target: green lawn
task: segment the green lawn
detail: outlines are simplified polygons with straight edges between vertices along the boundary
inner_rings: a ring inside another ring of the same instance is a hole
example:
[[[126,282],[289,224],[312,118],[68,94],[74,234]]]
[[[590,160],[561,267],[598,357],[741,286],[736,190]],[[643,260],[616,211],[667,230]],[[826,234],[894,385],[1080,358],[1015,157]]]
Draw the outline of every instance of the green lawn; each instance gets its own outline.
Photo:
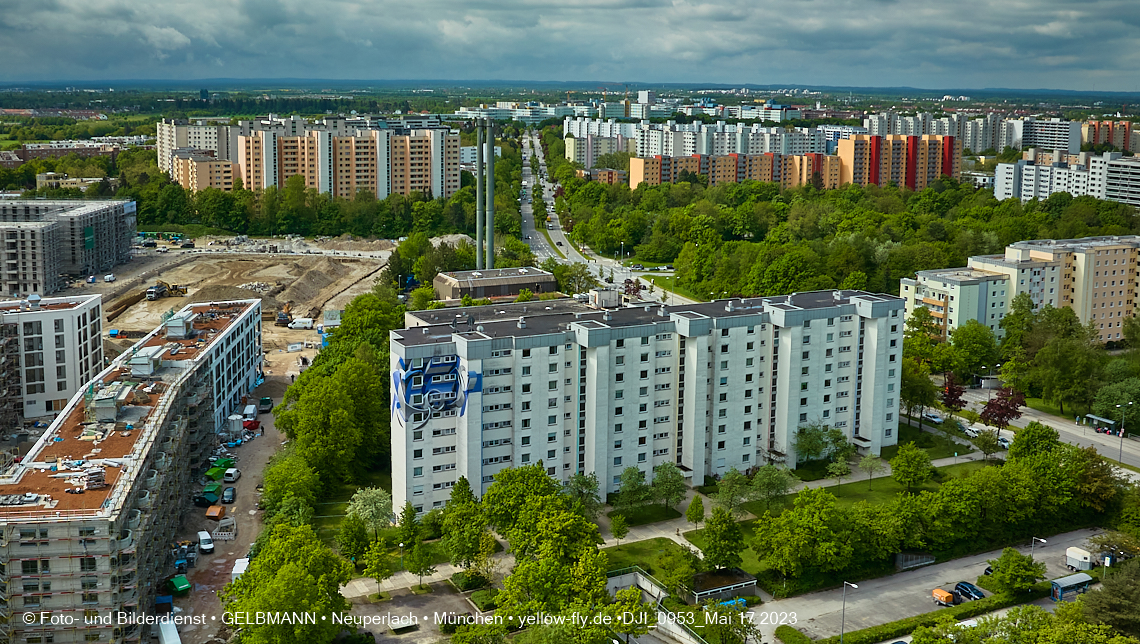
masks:
[[[681,550],[681,546],[670,539],[662,537],[647,540],[627,543],[600,550],[608,556],[608,570],[615,570],[632,566],[638,566],[650,574],[655,574],[660,570],[659,561],[667,555]]]
[[[1026,406],[1035,410],[1063,418],[1074,417],[1079,413],[1075,408],[1071,408],[1062,413],[1059,406],[1053,404],[1040,398],[1026,398]],[[1089,412],[1086,409],[1081,415]]]
[[[918,427],[900,423],[898,427],[898,444],[914,443],[920,448],[927,452],[932,460],[953,457],[956,453],[960,456],[976,451],[970,446],[964,445],[951,440],[942,435],[920,430]],[[881,456],[886,462],[898,454],[898,445],[881,448]]]
[[[314,527],[322,541],[331,545],[346,513],[348,502],[356,491],[362,487],[380,487],[390,492],[392,488],[391,473],[386,471],[374,470],[366,474],[364,479],[358,484],[344,483],[332,491],[325,500],[317,504],[314,513],[316,517],[313,521]]]
[[[707,301],[708,298],[699,296],[685,288],[676,285],[675,276],[651,274],[645,274],[641,276],[643,282],[647,281],[656,285],[657,288],[667,290],[677,295],[698,301]]]
[[[637,526],[664,521],[680,517],[681,513],[674,509],[655,504],[650,504],[622,512],[616,511],[612,511],[606,515],[611,518],[622,513],[625,517],[629,526]]]

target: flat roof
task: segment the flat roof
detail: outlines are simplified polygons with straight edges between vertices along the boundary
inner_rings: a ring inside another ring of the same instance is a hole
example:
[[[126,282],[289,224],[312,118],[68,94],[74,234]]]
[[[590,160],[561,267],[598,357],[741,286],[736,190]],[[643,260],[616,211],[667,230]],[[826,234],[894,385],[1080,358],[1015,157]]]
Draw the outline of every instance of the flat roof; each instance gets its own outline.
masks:
[[[517,268],[510,268],[488,269],[468,271],[453,271],[437,274],[458,282],[485,282],[493,280],[529,280],[537,277],[553,279],[553,274],[534,267],[519,267]]]
[[[38,309],[29,307],[27,299],[10,299],[0,301],[0,315],[4,315],[20,313],[28,314],[43,311],[51,311],[75,309],[88,304],[92,301],[102,299],[100,294],[88,294],[70,297],[41,298]]]
[[[405,316],[408,326],[419,326],[435,324],[449,324],[453,319],[459,327],[466,328],[468,316],[474,318],[474,323],[512,319],[516,320],[520,316],[526,316],[581,312],[593,312],[597,310],[583,302],[567,296],[550,300],[534,300],[527,302],[510,302],[479,306],[455,307],[406,312]]]
[[[173,363],[196,359],[239,316],[260,303],[260,299],[186,305],[180,313],[190,311],[199,314],[193,326],[199,337],[191,340],[167,340],[164,336],[165,325],[159,326],[134,345],[134,349],[161,345],[165,364],[123,396],[113,422],[97,422],[94,415],[88,416],[85,399],[86,391],[97,385],[102,392],[115,383],[141,379],[131,374],[130,360],[135,352],[129,349],[73,397],[18,465],[0,475],[0,499],[7,495],[39,495],[33,504],[0,505],[0,519],[8,521],[33,520],[42,518],[96,516],[117,509],[110,497],[126,492],[119,486],[126,468],[136,468],[126,476],[136,477],[143,475],[135,459],[145,458],[145,454],[134,454],[136,446],[153,438],[158,425],[146,425],[156,408],[167,412],[171,407],[164,404],[165,393],[186,371],[185,367]],[[100,468],[104,473],[106,486],[83,490],[83,474],[88,468]],[[107,396],[100,396],[97,402],[93,396],[93,406],[111,399]],[[173,356],[168,352],[176,345],[182,348]],[[65,490],[77,488],[83,493],[69,493]]]
[[[1007,274],[966,267],[967,268],[961,268],[939,269],[918,271],[917,275],[921,277],[937,279],[948,281],[963,282],[981,280],[1006,280],[1010,278]]]
[[[904,301],[900,297],[884,294],[874,294],[862,291],[833,291],[829,290],[759,298],[733,298],[711,302],[672,306],[649,302],[618,309],[578,311],[561,313],[524,315],[526,328],[518,328],[518,315],[502,319],[489,320],[477,325],[475,330],[469,330],[465,323],[459,327],[459,335],[476,334],[491,338],[542,335],[568,331],[571,323],[613,328],[670,322],[673,314],[691,319],[720,318],[758,314],[772,309],[795,310],[807,310],[849,305],[853,296],[868,301]],[[392,331],[390,336],[406,346],[424,345],[450,341],[452,332],[449,324],[431,325]],[[731,302],[732,310],[727,309]]]

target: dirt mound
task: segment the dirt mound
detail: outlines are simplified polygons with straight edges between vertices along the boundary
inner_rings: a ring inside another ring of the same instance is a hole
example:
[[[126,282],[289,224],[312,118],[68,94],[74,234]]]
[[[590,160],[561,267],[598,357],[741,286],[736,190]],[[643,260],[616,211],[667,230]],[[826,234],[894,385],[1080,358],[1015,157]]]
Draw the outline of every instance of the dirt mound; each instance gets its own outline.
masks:
[[[335,239],[316,241],[315,245],[321,248],[330,250],[351,251],[375,251],[390,250],[395,248],[395,244],[390,240],[369,240],[353,237],[350,235],[345,235]]]
[[[188,300],[195,303],[212,302],[261,298],[263,310],[277,310],[280,305],[279,301],[271,297],[265,296],[251,290],[225,285],[212,285],[199,289],[192,289],[188,296]]]
[[[343,260],[324,258],[303,273],[276,297],[282,301],[292,301],[299,305],[310,306],[317,305],[314,301],[322,291],[338,280],[348,275],[353,271],[354,265],[349,265]]]
[[[442,243],[446,243],[452,246],[457,246],[462,240],[472,245],[476,244],[474,239],[465,234],[451,234],[438,237],[431,238],[430,241],[434,246],[438,246]]]

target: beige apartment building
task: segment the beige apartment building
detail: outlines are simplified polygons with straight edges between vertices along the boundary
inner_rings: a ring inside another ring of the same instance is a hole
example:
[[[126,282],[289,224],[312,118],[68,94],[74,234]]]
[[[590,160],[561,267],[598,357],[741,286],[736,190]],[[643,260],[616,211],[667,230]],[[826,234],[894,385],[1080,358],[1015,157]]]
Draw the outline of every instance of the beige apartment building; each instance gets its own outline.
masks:
[[[238,165],[235,172],[245,186],[251,188],[283,187],[290,176],[304,176],[306,187],[337,196],[350,198],[363,189],[382,199],[391,194],[409,195],[417,192],[447,199],[460,189],[460,142],[458,133],[443,127],[405,130],[374,129],[341,136],[325,130],[313,130],[302,134],[285,136],[275,131],[259,130],[238,137]]]
[[[6,451],[0,455],[0,643],[151,642],[147,626],[119,623],[115,614],[154,615],[155,596],[169,594],[163,582],[173,571],[174,552],[170,544],[182,522],[196,519],[184,511],[190,502],[192,484],[209,465],[208,458],[234,425],[229,417],[252,390],[262,369],[260,300],[188,305],[120,356],[78,392],[17,464]],[[40,620],[47,613],[53,621]]]
[[[1103,343],[1123,340],[1123,320],[1133,314],[1137,297],[1137,258],[1140,251],[1140,236],[1107,236],[1068,240],[1033,240],[1018,242],[1007,247],[1004,255],[969,257],[968,267],[917,272],[916,278],[901,280],[900,295],[905,300],[907,317],[918,307],[927,307],[948,333],[971,318],[985,324],[1001,337],[1000,322],[1009,311],[1013,298],[1022,293],[1028,293],[1036,309],[1046,305],[1071,308],[1082,323],[1094,322]]]
[[[226,160],[218,159],[210,155],[201,153],[191,149],[184,149],[173,152],[171,179],[185,188],[195,192],[208,188],[213,188],[228,192],[233,190],[233,162]]]

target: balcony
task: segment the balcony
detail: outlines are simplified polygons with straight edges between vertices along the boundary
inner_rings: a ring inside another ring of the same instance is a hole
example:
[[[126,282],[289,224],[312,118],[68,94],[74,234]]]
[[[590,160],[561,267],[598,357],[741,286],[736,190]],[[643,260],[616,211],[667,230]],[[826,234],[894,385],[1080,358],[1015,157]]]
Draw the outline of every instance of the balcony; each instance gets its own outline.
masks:
[[[158,481],[158,473],[156,469],[152,469],[147,472],[144,483],[145,488],[150,489],[154,488]]]
[[[153,502],[153,498],[149,490],[143,490],[136,501],[137,508],[142,509],[151,509]]]
[[[166,452],[159,452],[154,465],[155,469],[160,470],[165,470],[169,467],[171,460]]]
[[[134,545],[133,532],[129,529],[122,532],[118,540],[117,545],[119,550],[126,550],[130,548]]]
[[[140,523],[142,515],[142,511],[136,508],[129,511],[127,523],[128,528],[132,530],[137,529]]]

